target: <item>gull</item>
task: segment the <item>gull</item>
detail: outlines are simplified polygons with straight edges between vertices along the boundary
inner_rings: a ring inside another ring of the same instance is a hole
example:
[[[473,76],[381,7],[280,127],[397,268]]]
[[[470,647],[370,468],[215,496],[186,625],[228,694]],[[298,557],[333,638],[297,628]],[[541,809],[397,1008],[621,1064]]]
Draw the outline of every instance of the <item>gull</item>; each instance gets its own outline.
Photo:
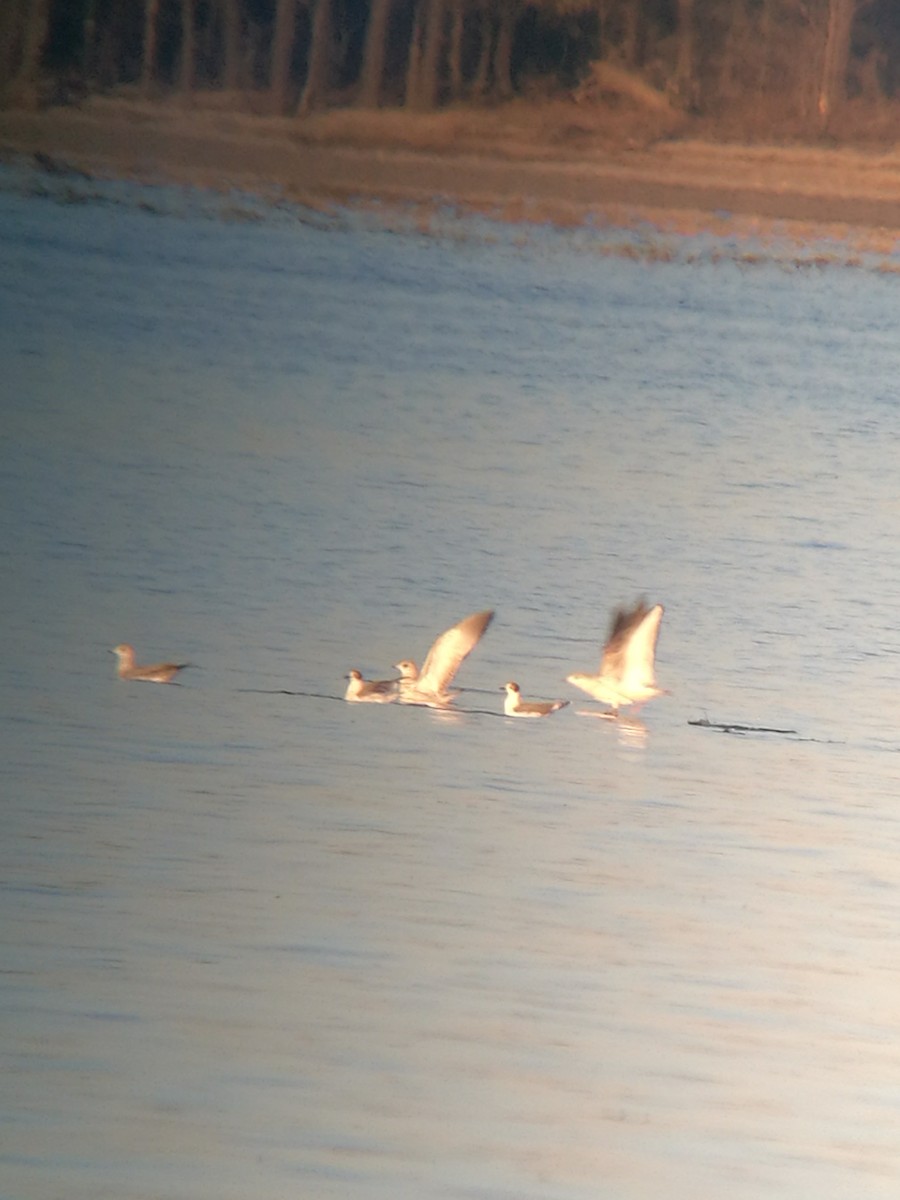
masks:
[[[135,665],[135,652],[133,646],[126,644],[119,644],[111,652],[117,655],[118,659],[117,671],[119,677],[126,680],[147,681],[161,683],[169,683],[179,671],[193,664],[187,663],[162,663],[150,665]]]
[[[608,638],[604,647],[598,675],[574,673],[567,676],[567,681],[580,688],[597,700],[609,704],[612,710],[608,715],[617,717],[620,706],[639,706],[648,700],[667,693],[656,685],[654,669],[655,649],[664,608],[660,603],[649,609],[641,599],[631,611],[620,609],[614,614]]]
[[[519,685],[515,682],[511,681],[505,684],[501,690],[505,690],[507,694],[504,704],[504,714],[511,717],[530,718],[538,718],[546,716],[568,705],[570,701],[564,700],[557,700],[550,702],[525,702],[521,698]]]
[[[443,708],[448,707],[459,693],[448,691],[449,686],[462,663],[481,638],[494,616],[492,609],[470,615],[440,635],[431,647],[420,672],[413,660],[403,660],[393,665],[401,672],[399,687],[401,702]]]
[[[364,679],[360,671],[354,668],[348,674],[349,683],[344,698],[348,702],[391,703],[399,699],[398,680],[369,681]]]

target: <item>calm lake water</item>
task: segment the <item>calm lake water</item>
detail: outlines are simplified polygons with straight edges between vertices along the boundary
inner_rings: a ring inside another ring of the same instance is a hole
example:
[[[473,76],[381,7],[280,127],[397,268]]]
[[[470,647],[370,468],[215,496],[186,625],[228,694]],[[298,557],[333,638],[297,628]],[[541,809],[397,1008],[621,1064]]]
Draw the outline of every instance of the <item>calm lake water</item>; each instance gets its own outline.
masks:
[[[603,253],[601,233],[508,230],[448,219],[440,237],[166,191],[60,182],[55,200],[6,167],[0,175],[2,662],[0,1025],[5,1063],[0,1115],[0,1197],[72,1200],[338,1200],[591,1200],[897,1197],[900,1186],[900,729],[899,277],[874,271],[706,260],[654,262]],[[645,707],[642,726],[596,720],[564,676],[595,667],[612,608],[642,595],[666,605],[656,667],[669,695]],[[460,713],[342,703],[347,669],[378,678],[469,612],[489,606],[498,617],[460,673]],[[189,658],[181,687],[120,683],[108,648],[126,639],[142,659]],[[541,723],[504,719],[500,686],[514,677],[527,697],[571,698],[572,706]],[[703,718],[794,732],[732,736],[688,723]]]

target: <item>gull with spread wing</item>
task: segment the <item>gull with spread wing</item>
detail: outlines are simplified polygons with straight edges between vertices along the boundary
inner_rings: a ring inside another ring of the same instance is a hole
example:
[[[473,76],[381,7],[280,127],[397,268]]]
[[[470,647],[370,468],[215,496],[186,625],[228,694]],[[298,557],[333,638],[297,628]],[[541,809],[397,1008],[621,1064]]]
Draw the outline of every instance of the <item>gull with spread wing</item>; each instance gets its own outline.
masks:
[[[567,677],[567,681],[580,688],[595,699],[611,706],[611,716],[617,716],[620,707],[633,706],[638,707],[648,700],[667,693],[657,686],[655,675],[655,650],[664,609],[660,603],[648,609],[642,599],[631,611],[620,609],[614,614],[608,638],[604,648],[598,674],[573,673]]]
[[[401,672],[399,687],[401,703],[425,705],[430,707],[447,708],[459,693],[448,690],[461,664],[482,637],[494,616],[492,609],[470,615],[437,637],[429,651],[421,671],[413,660],[403,660],[393,665]]]

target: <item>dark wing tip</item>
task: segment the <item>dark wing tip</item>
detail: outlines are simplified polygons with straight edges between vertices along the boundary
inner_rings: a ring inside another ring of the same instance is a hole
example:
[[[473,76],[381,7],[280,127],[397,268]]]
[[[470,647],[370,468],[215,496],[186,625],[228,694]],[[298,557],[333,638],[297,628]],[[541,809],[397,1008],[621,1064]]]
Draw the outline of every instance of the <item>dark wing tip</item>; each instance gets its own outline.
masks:
[[[645,597],[641,597],[631,609],[620,607],[615,610],[611,622],[607,642],[611,642],[622,633],[640,623],[650,610],[647,606]]]

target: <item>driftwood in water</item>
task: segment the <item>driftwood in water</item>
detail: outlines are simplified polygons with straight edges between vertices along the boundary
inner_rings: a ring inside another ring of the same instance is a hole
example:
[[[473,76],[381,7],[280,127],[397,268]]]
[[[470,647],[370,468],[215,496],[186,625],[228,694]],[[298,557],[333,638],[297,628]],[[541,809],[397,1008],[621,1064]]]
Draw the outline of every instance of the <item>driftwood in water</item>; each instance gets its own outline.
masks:
[[[785,729],[727,723],[713,722],[706,718],[687,721],[689,725],[699,727],[712,729],[727,733],[735,733],[739,734],[750,733],[763,733],[798,736],[798,731],[791,729]]]

